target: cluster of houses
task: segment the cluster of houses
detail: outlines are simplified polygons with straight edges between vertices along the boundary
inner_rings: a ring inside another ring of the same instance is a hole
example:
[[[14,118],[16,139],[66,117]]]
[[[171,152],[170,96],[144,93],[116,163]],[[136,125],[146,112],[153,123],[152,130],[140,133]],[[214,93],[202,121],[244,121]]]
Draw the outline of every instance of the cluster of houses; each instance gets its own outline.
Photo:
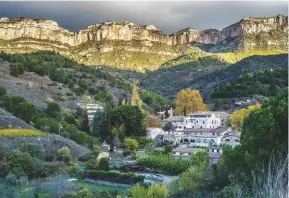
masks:
[[[227,121],[230,115],[228,113],[220,111],[211,111],[192,113],[185,116],[174,116],[172,108],[168,111],[159,112],[159,116],[163,118],[165,114],[169,114],[167,118],[163,120],[163,125],[170,123],[172,128],[164,132],[161,128],[147,128],[147,138],[153,139],[157,143],[168,142],[176,147],[170,153],[174,156],[184,157],[189,156],[201,149],[206,149],[209,151],[210,163],[216,163],[219,159],[222,153],[222,145],[230,145],[234,147],[240,143],[240,132],[232,129],[231,127],[227,126]],[[79,107],[87,110],[88,118],[92,123],[95,112],[98,110],[102,111],[104,107],[100,104],[86,103],[77,103]]]
[[[227,126],[227,121],[229,117],[229,114],[225,112],[209,111],[205,112],[192,113],[185,116],[175,116],[171,115],[167,118],[163,120],[163,124],[171,123],[172,129],[165,131],[159,128],[147,128],[147,137],[153,139],[158,143],[163,142],[169,142],[177,147],[170,152],[174,156],[178,156],[182,157],[189,156],[196,152],[200,149],[208,149],[210,158],[210,163],[216,163],[219,159],[221,155],[222,151],[222,146],[226,144],[230,145],[233,147],[240,143],[240,132],[234,130],[230,127]]]

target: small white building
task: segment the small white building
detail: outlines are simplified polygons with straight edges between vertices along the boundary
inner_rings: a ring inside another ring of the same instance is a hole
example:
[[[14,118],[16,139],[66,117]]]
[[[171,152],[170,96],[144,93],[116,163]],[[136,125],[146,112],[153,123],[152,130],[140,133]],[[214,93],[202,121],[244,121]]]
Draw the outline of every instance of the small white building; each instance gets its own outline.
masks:
[[[156,128],[151,127],[147,128],[147,134],[146,132],[147,138],[151,139],[155,139],[156,136],[160,135],[164,135],[164,131],[160,128]]]
[[[176,131],[181,131],[189,128],[190,129],[217,129],[215,128],[226,126],[226,123],[229,116],[230,115],[224,112],[200,112],[198,113],[192,113],[185,116],[183,122],[177,126]]]
[[[184,120],[184,116],[170,116],[172,117],[168,117],[168,118],[163,120],[164,123],[167,123],[168,122],[172,124],[172,126],[177,127],[181,126]]]

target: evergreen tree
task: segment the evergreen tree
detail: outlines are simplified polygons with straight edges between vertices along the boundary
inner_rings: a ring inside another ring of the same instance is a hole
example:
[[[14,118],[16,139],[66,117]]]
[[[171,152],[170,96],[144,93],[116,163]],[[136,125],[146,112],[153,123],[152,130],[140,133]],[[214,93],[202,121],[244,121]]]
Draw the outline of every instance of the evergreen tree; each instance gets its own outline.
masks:
[[[102,112],[99,110],[96,111],[93,122],[93,135],[97,137],[99,137],[103,140],[105,140],[109,137],[111,129],[110,112],[111,111],[109,105],[106,105],[103,112]]]
[[[87,111],[83,111],[82,113],[82,117],[80,126],[80,130],[85,132],[89,134],[90,132],[90,128],[88,116]]]
[[[168,118],[169,116],[168,109],[166,109],[165,114],[165,118]]]
[[[94,116],[93,121],[93,125],[92,130],[93,136],[100,137],[101,130],[100,126],[101,128],[101,123],[102,119],[101,121],[102,111],[101,113],[100,109],[97,109]]]

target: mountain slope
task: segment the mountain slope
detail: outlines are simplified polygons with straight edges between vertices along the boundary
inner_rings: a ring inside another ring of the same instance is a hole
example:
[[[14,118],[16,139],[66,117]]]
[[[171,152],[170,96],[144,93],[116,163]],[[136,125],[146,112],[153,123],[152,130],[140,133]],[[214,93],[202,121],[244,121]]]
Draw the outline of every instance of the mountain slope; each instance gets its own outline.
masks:
[[[268,55],[255,55],[242,59],[234,64],[232,64],[225,62],[225,58],[216,58],[211,56],[207,57],[199,58],[195,60],[187,59],[181,63],[181,61],[173,66],[165,66],[165,68],[160,70],[148,73],[141,78],[141,85],[146,89],[150,89],[157,93],[167,97],[174,98],[179,90],[189,87],[195,89],[199,89],[204,97],[207,98],[212,90],[219,85],[225,83],[232,81],[234,79],[238,79],[242,75],[249,73],[253,73],[272,68],[286,68],[288,64],[288,54],[278,54],[270,55],[268,51]]]
[[[67,146],[70,150],[73,157],[79,157],[90,152],[90,150],[83,146],[77,144],[73,141],[60,136],[55,134],[48,134],[47,136],[41,137],[20,137],[22,136],[16,137],[0,137],[0,153],[2,150],[4,145],[10,149],[19,149],[22,145],[27,144],[31,144],[35,146],[40,150],[44,151],[48,151],[56,153],[58,149]],[[14,127],[12,128],[29,129],[36,129],[22,120],[14,116],[5,110],[0,107],[0,129],[6,129],[9,125]]]

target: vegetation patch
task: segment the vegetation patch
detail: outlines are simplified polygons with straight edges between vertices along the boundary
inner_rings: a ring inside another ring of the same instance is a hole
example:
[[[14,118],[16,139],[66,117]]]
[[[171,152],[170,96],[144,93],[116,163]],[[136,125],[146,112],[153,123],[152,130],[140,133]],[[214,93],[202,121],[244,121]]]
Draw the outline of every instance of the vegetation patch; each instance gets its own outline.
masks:
[[[47,133],[37,130],[23,129],[22,129],[4,129],[0,130],[0,136],[9,137],[21,137],[38,136],[47,136]]]
[[[87,173],[87,177],[91,179],[100,180],[117,183],[128,184],[133,184],[138,183],[143,181],[145,177],[140,175],[136,175],[132,173],[123,173],[115,171],[91,171]]]

